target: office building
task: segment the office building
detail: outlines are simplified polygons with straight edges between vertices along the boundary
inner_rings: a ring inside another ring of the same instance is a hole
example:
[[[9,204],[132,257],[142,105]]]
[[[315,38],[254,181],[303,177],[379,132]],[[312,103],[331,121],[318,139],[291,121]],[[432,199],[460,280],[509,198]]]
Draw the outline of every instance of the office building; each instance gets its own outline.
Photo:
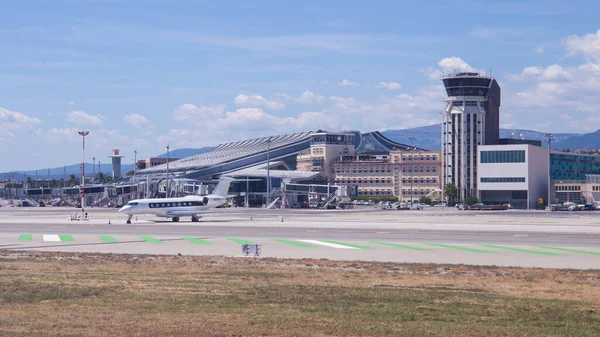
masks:
[[[548,150],[538,146],[527,144],[515,144],[511,145],[482,145],[478,147],[478,162],[477,166],[478,180],[478,200],[486,204],[502,204],[509,203],[513,208],[530,209],[540,208],[546,203],[548,192]]]

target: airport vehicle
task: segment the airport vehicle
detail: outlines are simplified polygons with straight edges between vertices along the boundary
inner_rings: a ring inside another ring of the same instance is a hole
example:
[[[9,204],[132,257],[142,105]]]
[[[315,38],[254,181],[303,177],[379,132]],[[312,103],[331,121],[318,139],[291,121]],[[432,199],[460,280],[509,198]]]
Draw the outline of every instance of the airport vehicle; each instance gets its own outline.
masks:
[[[134,214],[153,214],[159,217],[171,218],[173,222],[178,222],[181,216],[191,216],[192,222],[198,222],[202,212],[225,204],[227,195],[231,182],[236,179],[229,177],[221,177],[218,184],[212,194],[204,196],[189,196],[177,198],[149,199],[139,199],[130,201],[119,210],[120,213],[128,214],[127,222],[129,225]]]

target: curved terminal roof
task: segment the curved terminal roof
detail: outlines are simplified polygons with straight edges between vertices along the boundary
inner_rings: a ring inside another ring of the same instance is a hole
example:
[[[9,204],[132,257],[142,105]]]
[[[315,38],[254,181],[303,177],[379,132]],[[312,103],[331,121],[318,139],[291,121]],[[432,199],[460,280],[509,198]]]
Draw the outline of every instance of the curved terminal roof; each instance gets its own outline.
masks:
[[[221,166],[224,171],[230,169],[246,167],[257,164],[266,160],[267,151],[269,147],[271,159],[293,154],[309,148],[310,144],[310,136],[313,132],[301,132],[253,139],[221,144],[212,150],[204,153],[174,161],[169,163],[169,172],[178,172],[193,171],[217,166]],[[157,173],[166,171],[167,165],[166,163],[138,171],[140,174]]]
[[[356,148],[355,153],[368,153],[379,154],[388,153],[391,151],[410,151],[411,146],[404,144],[398,143],[391,140],[386,137],[378,131],[373,132],[365,133],[361,135],[359,144]],[[424,151],[423,149],[415,148],[413,149],[420,151]]]

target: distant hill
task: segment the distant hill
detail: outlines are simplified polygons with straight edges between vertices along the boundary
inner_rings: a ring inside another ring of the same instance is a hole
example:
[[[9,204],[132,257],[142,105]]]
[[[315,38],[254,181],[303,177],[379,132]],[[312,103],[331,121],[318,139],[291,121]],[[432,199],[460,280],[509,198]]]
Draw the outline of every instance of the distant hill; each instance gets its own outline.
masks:
[[[187,148],[178,149],[171,151],[169,151],[169,157],[174,158],[185,158],[210,151],[215,148],[213,147],[204,147],[199,149]],[[166,152],[156,157],[159,158],[166,158],[167,156]]]
[[[436,124],[432,125],[408,129],[394,130],[389,130],[382,132],[387,138],[397,142],[409,145],[413,145],[409,139],[411,137],[415,137],[414,146],[426,149],[439,151],[441,147],[441,124]],[[522,135],[524,139],[535,140],[544,140],[546,133],[531,130],[521,129],[500,129],[500,138],[509,138],[513,137],[518,138]],[[553,143],[553,148],[561,148],[565,141],[592,134],[583,135],[574,133],[557,133],[553,135],[556,146]],[[580,146],[591,143],[594,137],[590,136],[580,141],[574,141],[568,144],[572,150],[573,148],[583,149],[586,147],[575,147],[575,145]],[[600,144],[600,134],[598,134],[596,144]],[[548,146],[544,142],[542,146]]]
[[[552,145],[552,149],[563,150],[567,149],[574,150],[579,150],[600,149],[600,130],[597,131],[580,135],[576,135],[566,139],[561,140],[554,136],[555,141]]]
[[[51,168],[48,175],[48,168],[42,168],[37,170],[37,178],[41,180],[48,179],[62,179],[66,172],[67,180],[72,173],[79,178],[81,174],[81,166],[79,162],[78,164],[69,165],[65,167],[59,167]],[[9,179],[13,179],[19,181],[24,180],[26,176],[35,180],[36,176],[36,170],[31,170],[27,171],[17,171],[0,173],[0,180]],[[94,165],[91,163],[85,163],[85,173],[86,177],[91,177],[94,172],[98,175],[99,169],[98,164]],[[106,174],[112,175],[112,164],[100,164],[100,171]],[[126,172],[133,170],[134,164],[122,164],[122,172],[123,176]]]

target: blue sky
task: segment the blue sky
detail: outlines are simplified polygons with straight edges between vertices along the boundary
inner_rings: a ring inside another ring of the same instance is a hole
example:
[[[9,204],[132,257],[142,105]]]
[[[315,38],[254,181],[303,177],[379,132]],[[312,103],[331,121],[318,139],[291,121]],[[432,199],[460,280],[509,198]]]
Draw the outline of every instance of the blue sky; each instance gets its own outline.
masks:
[[[501,122],[504,127],[559,132],[591,132],[600,128],[600,27],[597,18],[600,5],[593,1],[419,1],[415,2],[393,1],[135,1],[23,1],[0,3],[0,155],[0,172],[61,166],[78,162],[81,155],[79,129],[88,129],[86,157],[106,158],[112,148],[120,148],[127,162],[133,160],[133,151],[138,150],[138,158],[160,154],[169,143],[172,148],[209,146],[228,141],[273,134],[321,129],[358,129],[364,131],[405,128],[438,123],[445,95],[438,76],[446,70],[489,70],[502,86]]]

